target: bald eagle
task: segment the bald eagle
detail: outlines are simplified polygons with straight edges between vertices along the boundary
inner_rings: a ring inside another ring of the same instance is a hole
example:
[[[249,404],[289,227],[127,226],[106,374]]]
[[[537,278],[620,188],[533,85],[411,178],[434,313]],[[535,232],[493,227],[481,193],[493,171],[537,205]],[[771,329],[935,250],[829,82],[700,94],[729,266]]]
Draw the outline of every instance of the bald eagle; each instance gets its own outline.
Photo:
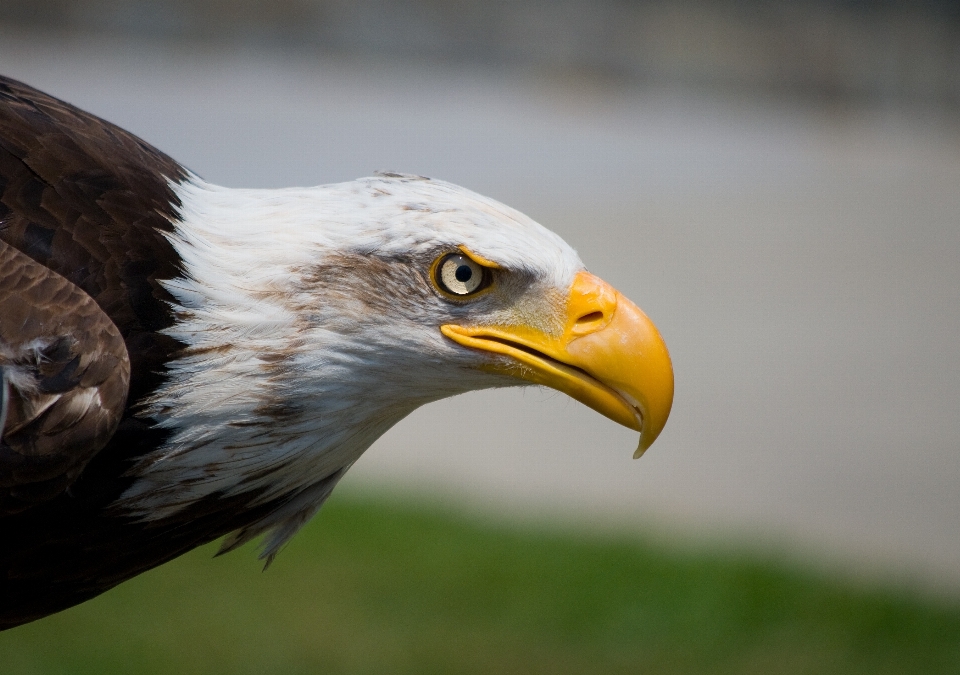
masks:
[[[345,472],[378,437],[420,405],[472,390],[526,384],[551,386],[640,433],[639,454],[653,442],[666,422],[674,395],[670,357],[656,328],[632,302],[585,269],[574,250],[559,237],[512,208],[447,182],[387,172],[341,184],[277,190],[228,189],[210,184],[130,133],[15,80],[0,78],[0,628],[12,627],[72,606],[204,543],[223,537],[222,553],[262,535],[266,561],[318,510]]]

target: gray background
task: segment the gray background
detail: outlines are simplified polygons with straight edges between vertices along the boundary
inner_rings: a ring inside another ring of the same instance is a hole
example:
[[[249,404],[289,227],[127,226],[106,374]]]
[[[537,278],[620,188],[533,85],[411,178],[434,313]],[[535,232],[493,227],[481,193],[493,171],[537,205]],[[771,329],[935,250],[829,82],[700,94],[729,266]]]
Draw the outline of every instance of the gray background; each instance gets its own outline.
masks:
[[[917,96],[902,87],[871,98],[854,86],[838,97],[762,85],[745,92],[722,79],[609,77],[587,68],[545,66],[543,60],[431,59],[350,49],[334,52],[148,37],[134,31],[54,31],[0,22],[0,69],[136,132],[211,181],[231,186],[272,187],[348,180],[384,168],[456,181],[519,208],[568,239],[589,267],[636,301],[659,325],[673,354],[678,386],[673,415],[663,435],[641,461],[631,461],[636,435],[557,393],[532,389],[469,394],[419,410],[377,443],[351,472],[344,489],[412,489],[475,512],[565,524],[585,533],[614,529],[641,530],[680,541],[768,547],[855,575],[890,577],[960,596],[960,349],[960,127],[948,88]]]

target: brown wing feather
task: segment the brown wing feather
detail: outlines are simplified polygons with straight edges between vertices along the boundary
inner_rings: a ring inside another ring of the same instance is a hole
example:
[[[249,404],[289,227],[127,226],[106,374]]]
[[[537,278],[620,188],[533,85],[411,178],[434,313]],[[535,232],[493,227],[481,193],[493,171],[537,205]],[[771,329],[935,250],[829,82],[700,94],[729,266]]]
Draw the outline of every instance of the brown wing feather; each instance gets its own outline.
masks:
[[[19,253],[0,265],[1,288],[0,317],[16,371],[6,368],[17,377],[26,372],[35,380],[37,393],[12,402],[8,423],[10,446],[6,461],[0,458],[0,474],[9,483],[0,492],[6,514],[0,508],[0,630],[35,619],[88,599],[135,575],[228,532],[244,528],[279,507],[275,501],[251,508],[247,497],[229,499],[216,495],[167,519],[146,524],[110,508],[132,481],[126,470],[141,457],[165,443],[170,432],[136,413],[138,403],[164,381],[165,365],[182,346],[161,331],[174,323],[170,296],[161,283],[180,274],[180,259],[163,233],[172,231],[179,203],[171,184],[186,179],[186,172],[170,158],[118,127],[15,81],[0,77],[0,240]],[[118,425],[115,420],[125,364],[116,337],[121,336],[129,359],[129,394]],[[32,335],[52,337],[55,342],[29,344]],[[43,327],[26,330],[19,327],[31,318]],[[91,390],[103,399],[91,409]],[[107,435],[106,446],[95,450]]]
[[[158,385],[166,360],[180,345],[158,331],[173,323],[168,303],[174,300],[159,282],[179,275],[181,261],[162,233],[171,231],[179,203],[169,183],[184,180],[186,172],[178,163],[135,136],[103,120],[23,84],[0,76],[0,238],[60,275],[91,296],[117,326],[128,345],[132,365],[131,398],[136,401]]]
[[[126,348],[118,329],[94,301],[74,284],[0,240],[0,365],[6,380],[7,413],[5,426],[0,427],[0,514],[16,513],[57,495],[74,481],[89,460],[105,445],[118,426],[126,401],[131,369]]]
[[[0,515],[18,512],[57,496],[76,479],[89,461],[111,438],[121,421],[133,415],[130,407],[160,384],[166,361],[181,345],[159,331],[172,324],[168,293],[159,281],[177,276],[180,260],[162,233],[170,231],[178,202],[169,184],[187,175],[177,163],[126,131],[21,83],[0,76],[0,274],[0,361],[10,381],[8,415],[0,444]],[[125,438],[122,445],[131,453],[156,440],[143,433],[136,444]],[[148,420],[132,424],[139,430]]]

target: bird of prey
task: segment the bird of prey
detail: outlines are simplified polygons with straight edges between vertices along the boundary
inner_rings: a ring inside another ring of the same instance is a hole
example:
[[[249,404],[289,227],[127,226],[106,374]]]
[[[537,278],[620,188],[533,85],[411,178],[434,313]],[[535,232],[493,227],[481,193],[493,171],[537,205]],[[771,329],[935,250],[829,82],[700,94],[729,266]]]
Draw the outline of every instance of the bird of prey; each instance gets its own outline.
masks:
[[[277,190],[228,189],[209,184],[141,139],[103,120],[12,79],[0,78],[0,628],[12,627],[72,606],[206,542],[223,537],[223,553],[262,535],[266,561],[317,511],[345,472],[378,437],[420,405],[471,390],[533,383],[564,392],[640,434],[639,454],[652,443],[666,423],[673,397],[673,373],[667,350],[655,326],[630,300],[586,270],[574,250],[559,237],[514,209],[455,185],[412,175],[385,173],[340,184]]]

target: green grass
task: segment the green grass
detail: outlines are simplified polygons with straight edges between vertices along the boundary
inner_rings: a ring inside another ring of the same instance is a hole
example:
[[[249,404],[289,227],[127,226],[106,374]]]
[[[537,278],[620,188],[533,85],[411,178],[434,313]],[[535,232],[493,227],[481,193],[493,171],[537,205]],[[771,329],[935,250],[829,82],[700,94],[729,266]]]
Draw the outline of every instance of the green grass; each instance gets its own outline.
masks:
[[[142,576],[84,605],[0,634],[0,670],[4,675],[150,673],[202,674],[471,673],[615,674],[620,673],[801,674],[960,673],[960,611],[894,592],[869,591],[767,562],[685,551],[626,538],[584,542],[571,535],[544,533],[531,528],[486,525],[406,502],[337,495],[264,574],[249,548],[214,560],[209,546]]]

